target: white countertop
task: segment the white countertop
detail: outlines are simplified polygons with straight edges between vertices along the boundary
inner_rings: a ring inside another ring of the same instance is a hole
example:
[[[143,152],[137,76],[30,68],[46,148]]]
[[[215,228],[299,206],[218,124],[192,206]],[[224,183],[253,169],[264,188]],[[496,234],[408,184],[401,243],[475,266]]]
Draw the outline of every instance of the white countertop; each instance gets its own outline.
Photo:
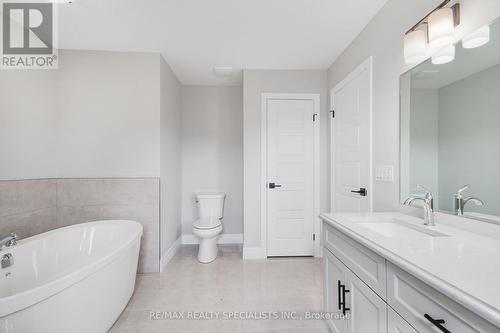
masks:
[[[433,287],[474,313],[500,327],[500,240],[491,238],[445,225],[440,225],[437,218],[435,227],[429,227],[423,226],[423,220],[398,213],[373,213],[371,214],[321,214],[321,218],[327,223],[385,258],[427,284]],[[416,231],[410,228],[387,225],[393,219],[412,225],[430,232],[447,234],[447,237],[433,237]],[[380,223],[380,227],[374,223]]]

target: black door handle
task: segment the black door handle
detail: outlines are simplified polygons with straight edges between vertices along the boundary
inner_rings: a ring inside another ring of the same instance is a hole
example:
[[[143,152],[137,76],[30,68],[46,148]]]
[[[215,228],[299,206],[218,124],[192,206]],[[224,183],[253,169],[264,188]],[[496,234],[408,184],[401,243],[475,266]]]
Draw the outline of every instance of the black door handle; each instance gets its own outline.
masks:
[[[282,187],[282,185],[273,183],[269,183],[268,187],[270,188],[268,189],[273,189]]]
[[[435,319],[430,316],[431,315],[425,314],[424,313],[424,317],[435,326],[444,333],[452,333],[442,325],[446,324],[445,323],[445,320],[441,319]]]
[[[361,195],[359,196],[367,196],[367,192],[366,188],[360,188],[360,189],[356,191],[354,190],[351,191],[351,193],[356,193]]]

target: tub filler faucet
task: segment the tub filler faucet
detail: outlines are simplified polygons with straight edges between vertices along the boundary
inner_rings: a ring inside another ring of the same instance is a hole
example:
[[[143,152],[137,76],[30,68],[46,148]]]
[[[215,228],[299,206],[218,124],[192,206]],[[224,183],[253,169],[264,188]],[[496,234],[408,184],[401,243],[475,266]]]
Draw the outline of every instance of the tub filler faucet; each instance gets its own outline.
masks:
[[[13,265],[14,263],[13,255],[9,253],[8,253],[4,255],[3,255],[0,260],[1,264],[1,269],[4,269],[9,267]]]
[[[0,241],[0,250],[2,250],[7,247],[15,246],[17,243],[17,237],[16,233],[12,232],[7,236],[1,238]]]

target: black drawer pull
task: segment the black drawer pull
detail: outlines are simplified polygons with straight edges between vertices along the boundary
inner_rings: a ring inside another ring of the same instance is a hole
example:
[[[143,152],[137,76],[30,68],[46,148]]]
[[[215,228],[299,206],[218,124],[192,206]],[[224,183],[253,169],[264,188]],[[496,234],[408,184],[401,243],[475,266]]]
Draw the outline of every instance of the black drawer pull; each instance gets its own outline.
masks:
[[[435,326],[444,333],[452,333],[442,325],[446,324],[445,323],[445,320],[441,319],[435,319],[430,316],[431,315],[425,314],[424,313],[424,317]]]

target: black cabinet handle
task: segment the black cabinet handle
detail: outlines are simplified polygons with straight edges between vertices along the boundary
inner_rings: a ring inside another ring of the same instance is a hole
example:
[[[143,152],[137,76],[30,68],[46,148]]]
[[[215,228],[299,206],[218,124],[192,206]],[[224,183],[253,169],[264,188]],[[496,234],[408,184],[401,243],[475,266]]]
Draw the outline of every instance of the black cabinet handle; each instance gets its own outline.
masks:
[[[339,294],[338,292],[339,298],[339,310],[342,310],[342,312],[344,316],[346,315],[346,311],[350,311],[350,308],[347,308],[346,305],[346,293],[347,293],[351,292],[345,288],[345,285],[342,285],[339,280],[338,283]]]
[[[342,281],[338,280],[338,310],[341,310],[342,301],[341,297],[341,293],[342,287],[341,282]]]
[[[441,319],[435,319],[430,316],[431,315],[425,314],[424,313],[424,317],[435,326],[444,333],[452,333],[442,325],[446,324],[445,323],[445,320]]]
[[[367,196],[367,192],[366,188],[361,188],[358,190],[352,190],[351,193],[356,193],[361,195],[359,196]]]
[[[346,311],[350,311],[350,308],[347,308],[346,305],[346,293],[347,293],[351,292],[344,287],[346,286],[343,286],[343,313],[344,317],[346,315]]]
[[[282,187],[282,185],[273,183],[269,183],[269,188],[272,189],[278,188]]]

